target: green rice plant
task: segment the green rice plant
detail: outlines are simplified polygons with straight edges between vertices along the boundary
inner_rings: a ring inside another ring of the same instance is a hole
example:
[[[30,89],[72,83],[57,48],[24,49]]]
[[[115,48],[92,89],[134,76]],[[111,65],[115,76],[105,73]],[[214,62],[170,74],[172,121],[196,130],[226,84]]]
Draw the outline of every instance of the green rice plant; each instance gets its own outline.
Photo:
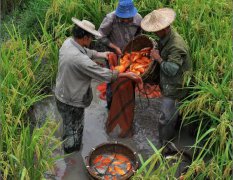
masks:
[[[83,0],[82,2],[84,6],[83,7],[79,7],[81,11],[83,11],[84,14],[83,15],[82,19],[86,19],[90,20],[98,27],[102,21],[105,15],[105,13],[102,8],[103,6],[103,1],[101,0],[95,0],[97,1],[89,0]]]
[[[206,178],[214,179],[231,179],[231,173],[233,161],[233,157],[232,150],[233,150],[232,133],[233,131],[232,122],[225,120],[223,120],[216,128],[214,127],[209,128],[209,130],[203,133],[202,122],[200,125],[198,130],[196,143],[192,147],[198,152],[196,157],[193,157],[193,161],[184,177],[194,177],[198,179],[208,179]],[[217,120],[213,115],[209,115],[211,116]]]
[[[5,25],[9,28],[8,29],[13,29],[12,24],[18,29],[18,33],[20,33],[22,38],[27,39],[27,38],[31,38],[32,34],[34,34],[38,37],[41,35],[40,26],[38,19],[44,23],[44,18],[48,8],[50,5],[51,0],[25,0],[24,7],[22,8],[17,8],[12,12],[11,13],[6,15],[2,20],[2,26],[0,26],[1,30],[1,38],[0,40],[3,41],[9,39],[10,39],[8,32],[7,27],[6,29],[4,25]]]
[[[18,116],[23,109],[22,115],[34,102],[41,99],[40,92],[42,89],[42,85],[46,78],[44,77],[40,79],[36,79],[36,75],[40,70],[41,61],[45,52],[43,45],[36,47],[31,44],[29,40],[24,40],[19,36],[16,31],[13,33],[9,32],[11,39],[1,46],[1,56],[2,54],[1,61],[1,77],[5,77],[4,78],[1,84],[2,91],[6,96],[2,97],[3,102],[9,102],[7,103],[3,103],[4,107],[5,105],[5,110],[9,110],[10,115],[13,108],[16,116]],[[24,109],[21,108],[23,104],[28,106]],[[20,97],[21,101],[15,101]],[[51,76],[47,76],[48,79]],[[25,102],[31,102],[26,104]],[[8,111],[4,113],[8,114]]]
[[[81,20],[84,19],[91,20],[95,25],[98,28],[103,19],[106,14],[112,11],[113,11],[116,6],[116,1],[112,1],[111,4],[107,4],[102,1],[98,0],[99,1],[87,0],[88,1],[82,0],[69,0],[67,1],[63,0],[59,0],[57,1],[53,0],[46,14],[45,20],[45,24],[47,27],[58,20],[59,17],[60,19],[59,21],[63,23],[67,23],[68,26],[72,24],[73,24],[71,20],[72,17],[75,17]]]
[[[47,170],[51,169],[56,158],[52,156],[52,152],[61,144],[53,135],[57,125],[56,123],[47,121],[42,127],[33,129],[29,123],[27,115],[28,110],[36,102],[48,96],[41,93],[46,78],[39,75],[42,59],[46,51],[46,46],[37,42],[32,43],[30,40],[23,40],[14,27],[13,31],[9,31],[11,39],[6,42],[2,45],[0,50],[1,54],[0,69],[1,67],[0,75],[1,79],[0,86],[1,95],[0,102],[1,106],[0,113],[0,125],[1,129],[0,144],[0,171],[2,174],[3,179],[42,179]],[[49,72],[47,72],[47,78],[50,78]]]
[[[184,177],[187,179],[204,179],[208,178],[213,179],[229,179],[232,165],[232,94],[232,69],[231,12],[232,2],[227,0],[195,0],[187,2],[186,0],[167,1],[167,0],[156,1],[152,0],[134,0],[135,5],[138,9],[140,14],[144,16],[151,11],[160,7],[170,7],[174,8],[177,14],[173,27],[182,35],[189,45],[193,63],[193,75],[192,79],[188,78],[186,84],[190,90],[190,94],[181,106],[181,110],[183,117],[183,125],[190,124],[194,122],[198,124],[196,142],[193,147],[195,150],[195,156],[193,156],[193,161]],[[65,38],[70,35],[71,19],[74,16],[80,19],[87,19],[93,22],[98,27],[105,15],[109,12],[115,10],[118,2],[111,0],[106,1],[82,0],[56,0],[44,1],[46,0],[35,1],[31,0],[30,7],[30,10],[15,18],[22,27],[28,27],[16,33],[15,26],[6,26],[13,31],[9,31],[9,36],[10,40],[2,45],[1,52],[0,72],[1,88],[1,103],[0,111],[2,136],[0,150],[0,163],[6,169],[2,169],[5,179],[9,173],[14,172],[15,168],[20,167],[21,177],[24,178],[29,177],[31,172],[24,166],[16,165],[20,158],[16,156],[16,151],[13,151],[11,147],[15,147],[15,143],[25,144],[21,137],[27,137],[19,134],[27,134],[25,122],[27,110],[36,102],[46,97],[41,92],[46,85],[52,86],[56,76],[58,56],[58,50]],[[134,178],[137,179],[164,179],[168,178],[172,179],[176,170],[176,164],[169,168],[165,159],[158,153],[158,149],[152,157],[145,161],[140,169]],[[34,11],[37,13],[31,20],[23,21]],[[11,152],[15,152],[8,155],[5,153],[8,146]],[[153,168],[158,162],[160,165],[158,169]],[[28,28],[35,24],[34,29]],[[15,175],[11,174],[12,176],[19,177]],[[34,9],[31,6],[34,5]]]
[[[135,175],[134,175],[132,179],[138,180],[141,179],[159,179],[170,179],[170,178],[174,179],[180,163],[181,163],[181,154],[171,155],[173,156],[167,157],[167,158],[162,155],[162,150],[163,152],[164,147],[158,150],[151,142],[152,141],[147,140],[151,147],[154,151],[154,155],[153,153],[146,161],[142,160],[144,159],[139,155],[140,160],[142,165],[141,166],[137,171]]]
[[[52,32],[48,32],[45,24],[40,23],[42,31],[42,34],[40,39],[36,41],[41,42],[43,42],[46,47],[46,51],[44,55],[43,56],[43,66],[39,74],[42,75],[47,76],[48,73],[50,73],[50,77],[51,77],[45,84],[46,86],[53,87],[55,80],[57,72],[58,62],[58,56],[59,46],[60,48],[62,44],[66,37],[66,35],[65,35],[68,29],[70,29],[70,26],[66,27],[65,25],[67,24],[61,24],[61,22],[59,21],[55,22],[57,23],[54,22],[52,30]],[[37,39],[36,36],[35,39]],[[61,20],[60,18],[58,19]]]
[[[2,0],[1,3],[1,16],[3,16],[3,17],[7,14],[11,12],[20,6],[21,6],[29,1],[30,0]]]
[[[189,79],[187,84],[191,92],[189,97],[185,100],[180,108],[183,116],[183,125],[190,124],[194,122],[199,125],[197,132],[196,142],[193,147],[196,152],[193,161],[184,177],[187,179],[204,179],[208,178],[213,179],[231,179],[231,171],[229,167],[232,165],[232,116],[232,57],[231,24],[231,12],[232,2],[224,0],[217,1],[217,0],[202,1],[197,0],[191,1],[180,0],[173,1],[168,5],[176,10],[177,16],[173,26],[184,38],[189,44],[193,62],[193,77],[191,82]],[[136,1],[142,4],[148,1]],[[163,7],[168,6],[162,0]],[[157,7],[161,5],[153,5]]]
[[[137,8],[139,12],[142,16],[143,17],[154,10],[158,8],[164,7],[164,3],[163,5],[162,1],[145,0],[142,1],[138,0],[135,0],[134,3],[135,3],[135,7]]]
[[[22,125],[19,130],[19,128],[14,128],[9,126],[5,120],[2,124],[7,126],[3,128],[3,132],[7,133],[7,137],[3,138],[3,155],[0,160],[0,162],[2,165],[0,169],[3,173],[4,179],[12,178],[17,179],[40,179],[44,177],[44,173],[49,170],[53,171],[52,170],[55,160],[60,157],[53,157],[53,151],[60,146],[60,142],[53,136],[56,129],[57,124],[48,120],[43,126],[39,128],[35,128],[31,134],[30,125],[26,126]]]

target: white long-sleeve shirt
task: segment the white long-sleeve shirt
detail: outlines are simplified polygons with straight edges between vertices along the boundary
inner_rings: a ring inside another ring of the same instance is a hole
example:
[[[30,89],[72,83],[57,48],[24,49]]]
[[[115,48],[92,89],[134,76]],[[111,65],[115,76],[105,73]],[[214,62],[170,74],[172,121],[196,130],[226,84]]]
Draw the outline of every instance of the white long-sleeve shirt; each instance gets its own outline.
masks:
[[[93,98],[91,86],[91,80],[94,79],[101,81],[109,82],[113,81],[117,78],[118,72],[110,70],[106,68],[101,67],[91,60],[97,56],[97,51],[88,49],[89,48],[84,48],[75,42],[73,38],[68,38],[63,44],[59,51],[59,55],[58,72],[56,82],[55,95],[58,100],[66,104],[77,107],[85,107],[89,106]]]

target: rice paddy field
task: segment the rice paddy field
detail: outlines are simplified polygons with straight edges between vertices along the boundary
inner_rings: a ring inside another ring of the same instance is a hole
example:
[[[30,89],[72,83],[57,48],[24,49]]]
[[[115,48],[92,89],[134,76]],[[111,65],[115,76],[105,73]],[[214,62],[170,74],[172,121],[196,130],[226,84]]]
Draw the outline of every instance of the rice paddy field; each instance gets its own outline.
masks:
[[[53,151],[62,144],[53,135],[57,127],[49,118],[43,126],[38,127],[29,121],[28,114],[32,105],[50,95],[45,91],[54,85],[57,71],[58,51],[66,37],[70,35],[70,29],[72,25],[71,17],[90,20],[98,27],[105,15],[116,8],[118,1],[112,0],[2,0],[1,5],[1,12],[0,85],[0,179],[11,179],[32,180],[44,179],[44,173],[53,169],[53,164],[59,157],[52,156]],[[232,64],[232,1],[228,0],[139,0],[134,0],[135,5],[143,17],[154,9],[161,7],[171,7],[176,11],[177,17],[173,26],[184,38],[189,45],[194,69],[193,70],[192,78],[185,80],[192,94],[185,100],[181,108],[183,116],[182,125],[196,124],[196,141],[193,147],[196,152],[188,169],[179,179],[232,179],[233,167],[233,143],[232,139],[233,131],[232,121],[233,117],[232,110]],[[162,149],[156,149],[152,143],[151,146],[155,152],[149,159],[142,160],[142,165],[132,179],[138,180],[145,179],[175,179],[174,175],[178,166],[178,161],[168,168],[169,160],[163,158],[161,154]],[[157,169],[153,168],[157,163],[161,164]]]

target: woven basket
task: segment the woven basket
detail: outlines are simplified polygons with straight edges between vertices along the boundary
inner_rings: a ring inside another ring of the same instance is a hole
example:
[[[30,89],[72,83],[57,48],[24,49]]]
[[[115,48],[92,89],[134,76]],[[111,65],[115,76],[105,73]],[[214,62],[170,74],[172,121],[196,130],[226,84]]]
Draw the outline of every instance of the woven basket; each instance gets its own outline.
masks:
[[[145,35],[140,35],[138,36],[137,36],[127,44],[125,48],[123,50],[123,54],[127,53],[131,53],[133,51],[139,51],[144,48],[150,47],[153,48],[153,42]],[[142,78],[144,83],[149,83],[158,84],[159,82],[159,66],[157,62],[155,61],[152,61],[146,71],[142,74],[141,75]]]
[[[132,149],[125,145],[117,142],[112,142],[108,143],[104,143],[100,145],[95,148],[92,148],[92,150],[86,158],[86,167],[91,178],[96,180],[101,179],[101,177],[95,174],[95,173],[92,167],[93,165],[93,160],[99,155],[110,153],[113,153],[122,154],[129,158],[132,163],[132,168],[123,176],[121,176],[120,180],[126,180],[130,178],[136,171],[137,170],[139,165],[137,157],[137,153],[132,150]]]

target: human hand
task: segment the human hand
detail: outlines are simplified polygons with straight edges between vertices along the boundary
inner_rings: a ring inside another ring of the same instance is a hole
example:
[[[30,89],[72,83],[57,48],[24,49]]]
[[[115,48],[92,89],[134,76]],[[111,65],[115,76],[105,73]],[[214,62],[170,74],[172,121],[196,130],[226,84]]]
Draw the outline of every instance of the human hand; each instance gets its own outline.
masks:
[[[118,55],[122,55],[122,52],[120,48],[118,46],[117,48],[116,46],[115,51],[117,54]]]
[[[125,74],[127,75],[125,76],[131,79],[137,83],[140,84],[144,83],[142,82],[142,78],[136,74],[132,72],[126,72]]]
[[[162,59],[160,55],[159,56],[159,51],[155,49],[152,49],[151,52],[150,56],[152,57],[150,58],[158,62],[159,63],[163,62],[162,61]]]
[[[103,52],[103,58],[108,59],[109,54],[113,53],[109,51],[105,51],[107,52]]]
[[[96,57],[99,58],[103,58],[108,59],[108,55],[112,52],[107,51],[105,52],[97,52]]]

